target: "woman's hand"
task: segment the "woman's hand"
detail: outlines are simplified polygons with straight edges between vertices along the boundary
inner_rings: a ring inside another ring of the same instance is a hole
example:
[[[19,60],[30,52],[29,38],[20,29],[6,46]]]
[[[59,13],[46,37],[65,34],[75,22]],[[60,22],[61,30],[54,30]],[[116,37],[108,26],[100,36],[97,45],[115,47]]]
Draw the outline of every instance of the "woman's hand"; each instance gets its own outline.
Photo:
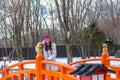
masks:
[[[45,43],[45,41],[41,41],[43,42],[39,42],[39,45],[44,45]]]

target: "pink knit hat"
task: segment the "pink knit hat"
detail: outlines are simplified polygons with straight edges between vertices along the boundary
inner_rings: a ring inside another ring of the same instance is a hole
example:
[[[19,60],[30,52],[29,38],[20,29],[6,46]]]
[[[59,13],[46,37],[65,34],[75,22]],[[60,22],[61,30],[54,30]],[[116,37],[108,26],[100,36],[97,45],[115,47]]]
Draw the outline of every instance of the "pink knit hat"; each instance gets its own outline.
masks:
[[[49,34],[45,34],[44,36],[44,40],[49,39],[51,39]]]

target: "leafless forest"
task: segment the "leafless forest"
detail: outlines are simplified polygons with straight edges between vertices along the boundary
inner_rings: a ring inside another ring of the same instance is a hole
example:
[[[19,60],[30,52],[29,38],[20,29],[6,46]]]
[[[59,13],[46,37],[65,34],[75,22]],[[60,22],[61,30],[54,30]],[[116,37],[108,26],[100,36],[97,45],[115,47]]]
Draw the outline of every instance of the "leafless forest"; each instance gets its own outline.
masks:
[[[84,59],[85,49],[84,45],[91,45],[90,41],[93,36],[92,36],[96,29],[93,30],[89,32],[89,38],[87,38],[87,44],[85,39],[86,32],[82,30],[86,29],[84,28],[89,28],[89,25],[94,22],[97,23],[97,28],[98,28],[103,31],[104,31],[106,37],[111,37],[115,44],[120,44],[120,0],[0,0],[0,47],[2,48],[6,48],[11,47],[15,49],[16,49],[17,54],[20,62],[21,60],[22,62],[22,52],[21,48],[24,47],[35,47],[36,43],[42,40],[43,35],[47,33],[51,34],[53,42],[54,42],[58,45],[65,45],[67,50],[68,62],[72,62],[71,45],[75,44],[80,45],[81,54]],[[81,37],[79,37],[79,35],[82,31]]]

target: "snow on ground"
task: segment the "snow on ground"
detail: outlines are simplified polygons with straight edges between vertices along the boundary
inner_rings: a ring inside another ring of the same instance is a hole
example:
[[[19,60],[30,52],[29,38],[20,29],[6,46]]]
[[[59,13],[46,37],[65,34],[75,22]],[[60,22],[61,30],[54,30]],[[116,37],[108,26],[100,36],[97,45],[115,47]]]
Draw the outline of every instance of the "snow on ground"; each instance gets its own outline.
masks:
[[[56,62],[67,64],[67,58],[58,58],[57,57]],[[13,64],[18,63],[18,61],[14,60],[10,61],[12,62],[6,61],[7,66],[9,66]],[[120,61],[111,61],[110,64],[116,66],[120,66]],[[28,64],[23,67],[27,68],[35,68],[35,64]],[[79,57],[75,57],[74,59],[73,57],[73,62],[76,61],[81,60],[81,58]],[[90,61],[87,63],[102,63],[99,61]],[[0,61],[0,68],[3,64],[4,66],[4,61]],[[110,75],[114,78],[115,78],[115,74]],[[18,67],[13,68],[16,69],[18,69]],[[92,56],[92,58],[93,58],[93,57]]]
[[[57,57],[56,62],[67,64],[67,58],[65,57],[63,58],[58,58]],[[7,66],[9,66],[13,64],[20,62],[16,60],[12,60],[10,63],[10,61],[6,61]],[[35,65],[33,64],[28,64],[23,67],[27,68],[35,68]],[[76,61],[81,60],[81,58],[79,57],[75,57],[77,58],[73,58],[73,62]],[[0,61],[0,68],[3,64],[4,66],[4,61]],[[91,62],[96,63],[100,63],[100,61],[95,62],[95,61],[90,62],[93,63]],[[23,61],[28,61],[26,60],[25,60]]]
[[[57,57],[56,62],[67,64],[67,58],[65,57],[63,58],[58,58]],[[17,60],[13,60],[10,62],[11,61],[6,61],[7,66],[9,66],[13,64],[18,63],[18,61]],[[111,61],[110,64],[113,65],[120,66],[120,61]],[[76,61],[81,60],[81,58],[79,57],[75,57],[74,59],[73,57],[73,62]],[[25,65],[26,68],[30,68],[28,67],[32,68],[36,66],[32,64],[29,66],[30,65]],[[102,63],[99,61],[90,61],[87,63]],[[0,68],[3,64],[4,66],[4,61],[0,61]],[[26,61],[28,60],[23,60]],[[91,58],[93,58],[92,56]]]

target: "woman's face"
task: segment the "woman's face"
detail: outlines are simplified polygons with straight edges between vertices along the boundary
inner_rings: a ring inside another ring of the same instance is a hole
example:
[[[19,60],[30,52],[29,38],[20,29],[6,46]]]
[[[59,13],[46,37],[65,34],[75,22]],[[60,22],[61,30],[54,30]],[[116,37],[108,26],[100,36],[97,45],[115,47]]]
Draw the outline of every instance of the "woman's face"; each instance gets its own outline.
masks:
[[[48,45],[50,43],[50,39],[46,39],[45,41]]]

